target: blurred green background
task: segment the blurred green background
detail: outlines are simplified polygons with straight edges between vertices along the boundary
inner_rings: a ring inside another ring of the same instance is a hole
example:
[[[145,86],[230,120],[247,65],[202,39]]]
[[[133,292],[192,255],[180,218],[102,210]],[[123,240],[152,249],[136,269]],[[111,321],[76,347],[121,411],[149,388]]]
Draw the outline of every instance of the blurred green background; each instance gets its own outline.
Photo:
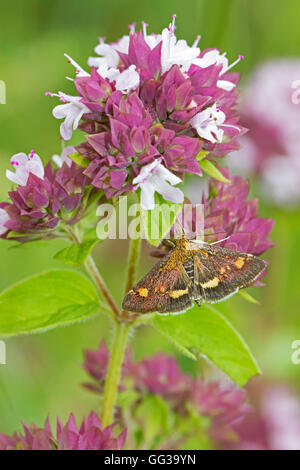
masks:
[[[168,24],[173,13],[177,13],[177,35],[192,42],[197,34],[202,34],[201,48],[215,46],[227,52],[230,62],[241,52],[246,58],[238,67],[242,74],[241,90],[244,80],[256,64],[273,57],[300,56],[300,2],[295,0],[184,0],[140,2],[133,0],[84,0],[16,0],[12,2],[1,2],[0,39],[0,78],[7,84],[7,105],[0,105],[0,200],[6,200],[11,184],[4,176],[12,154],[34,148],[46,163],[54,153],[60,153],[59,122],[50,115],[55,102],[44,96],[45,90],[73,92],[73,84],[64,78],[74,72],[63,56],[66,51],[83,66],[97,43],[99,36],[105,36],[109,42],[127,33],[129,22],[145,20],[150,24],[149,31],[159,32]],[[79,386],[87,378],[80,366],[83,348],[95,348],[102,337],[109,337],[109,326],[104,315],[92,321],[38,335],[7,340],[7,365],[0,365],[0,432],[10,432],[20,427],[20,420],[42,424],[49,413],[52,420],[58,415],[64,420],[72,410],[78,418],[99,406],[98,399]],[[253,289],[251,293],[261,301],[259,306],[252,305],[237,296],[219,306],[247,340],[267,377],[300,385],[300,366],[293,365],[290,359],[292,341],[300,338],[299,293],[300,271],[300,255],[299,251],[300,225],[299,211],[289,212],[261,205],[259,215],[274,218],[276,223],[272,238],[277,245],[265,257],[272,262],[266,280],[266,287]],[[61,264],[52,259],[63,242],[37,243],[12,250],[13,244],[0,240],[0,287],[4,288],[24,277]],[[95,257],[116,297],[121,299],[127,246],[126,242],[111,241],[95,250]],[[136,358],[155,353],[159,350],[174,351],[156,332],[145,327],[132,339]],[[140,275],[153,263],[144,247]],[[196,367],[190,360],[180,357],[180,364],[188,371]]]

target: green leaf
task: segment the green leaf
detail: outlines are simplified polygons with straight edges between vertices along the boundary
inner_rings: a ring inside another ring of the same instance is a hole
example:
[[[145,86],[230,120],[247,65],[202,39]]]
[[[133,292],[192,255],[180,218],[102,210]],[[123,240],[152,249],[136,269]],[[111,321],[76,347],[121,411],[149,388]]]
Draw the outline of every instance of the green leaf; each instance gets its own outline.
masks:
[[[167,201],[159,194],[155,192],[155,208],[152,210],[145,210],[141,208],[141,217],[143,234],[149,243],[154,246],[157,246],[160,242],[166,235],[174,224],[176,217],[182,210],[183,204],[178,204]]]
[[[89,255],[93,248],[99,241],[99,239],[93,239],[82,242],[80,245],[73,244],[61,250],[54,255],[54,259],[62,261],[70,265],[74,266],[78,266],[84,263],[86,259]]]
[[[243,289],[238,292],[238,293],[240,296],[249,302],[255,304],[259,305],[259,301],[256,300],[247,290]]]
[[[196,159],[199,162],[203,160],[209,152],[204,150],[202,150],[197,154]]]
[[[206,160],[201,160],[200,165],[201,169],[207,174],[211,177],[222,182],[226,183],[230,183],[231,181],[224,177],[224,176],[219,169],[215,166],[213,162],[210,161],[205,159]]]
[[[119,406],[124,409],[126,408],[127,409],[131,407],[133,403],[137,402],[138,401],[140,397],[139,393],[134,390],[125,390],[120,392],[119,393],[117,399],[118,406]]]
[[[168,404],[158,395],[147,395],[140,404],[137,408],[136,413],[136,417],[138,421],[142,422],[145,426],[142,426],[144,439],[146,442],[150,442],[154,439],[157,439],[158,436],[167,434],[170,429],[171,410],[169,408]]]
[[[7,336],[38,332],[41,332],[49,329],[87,319],[99,312],[99,302],[96,290],[94,286],[87,278],[80,274],[72,271],[62,270],[50,270],[50,271],[37,275],[22,281],[8,288],[0,294],[0,336]]]
[[[79,166],[83,168],[87,168],[89,166],[90,162],[87,158],[83,157],[80,153],[77,152],[75,153],[70,154],[67,156]]]
[[[242,386],[253,376],[261,372],[258,365],[244,340],[224,316],[213,307],[206,304],[200,308],[196,306],[186,312],[186,313],[174,316],[170,315],[166,316],[160,316],[156,315],[154,319],[154,324],[159,331],[182,349],[191,350],[205,355],[212,361],[238,384]]]

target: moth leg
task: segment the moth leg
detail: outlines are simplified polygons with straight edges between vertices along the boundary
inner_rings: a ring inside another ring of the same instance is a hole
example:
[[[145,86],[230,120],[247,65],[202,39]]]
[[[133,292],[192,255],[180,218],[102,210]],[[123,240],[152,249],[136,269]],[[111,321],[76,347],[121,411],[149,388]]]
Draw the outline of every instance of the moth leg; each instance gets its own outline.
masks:
[[[195,301],[200,308],[202,304],[201,302],[201,299],[199,298],[197,299],[195,299]]]

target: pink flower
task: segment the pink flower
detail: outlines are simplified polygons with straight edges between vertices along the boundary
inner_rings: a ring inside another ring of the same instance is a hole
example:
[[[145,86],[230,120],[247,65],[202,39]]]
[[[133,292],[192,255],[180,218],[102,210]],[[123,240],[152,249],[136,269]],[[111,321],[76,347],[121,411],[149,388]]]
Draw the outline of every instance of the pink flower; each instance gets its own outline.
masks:
[[[115,43],[106,44],[102,38],[95,50],[99,57],[89,58],[90,74],[67,56],[78,72],[74,82],[79,96],[72,97],[59,93],[60,98],[67,103],[54,108],[54,116],[65,120],[61,127],[61,135],[68,140],[77,127],[87,134],[87,141],[78,145],[75,149],[89,160],[88,167],[84,172],[90,179],[93,186],[104,191],[108,199],[133,190],[140,175],[159,163],[164,175],[172,173],[172,180],[181,181],[185,173],[202,174],[197,158],[200,151],[205,150],[219,157],[239,147],[237,140],[246,130],[237,124],[239,117],[235,109],[237,94],[235,89],[239,75],[226,73],[237,63],[229,65],[228,59],[217,50],[200,50],[197,45],[199,37],[191,47],[182,39],[177,40],[175,33],[175,14],[172,23],[159,34],[149,35],[144,22],[141,31],[136,33],[134,24],[130,26],[130,34]],[[164,188],[164,194],[172,192],[172,200],[179,200],[179,189],[170,187],[163,178],[158,185]],[[154,206],[151,194],[148,202],[142,205],[148,208]]]
[[[84,384],[87,388],[93,391],[102,392],[104,388],[104,383],[107,371],[108,364],[109,358],[109,351],[106,346],[104,341],[101,341],[97,350],[84,350],[84,360],[83,367],[86,372],[93,378],[96,383],[90,384]]]
[[[124,445],[126,437],[126,429],[117,437],[114,436],[113,431],[114,425],[108,427],[103,429],[101,422],[97,415],[92,411],[87,419],[82,422],[81,426],[77,428],[73,414],[72,413],[64,427],[59,419],[57,421],[57,428],[56,435],[53,435],[48,418],[43,429],[33,425],[29,426],[23,422],[24,434],[16,433],[11,437],[0,433],[0,449],[3,450],[94,450],[121,450]]]
[[[249,185],[248,181],[240,176],[232,176],[227,168],[219,168],[225,177],[232,182],[228,183],[210,179],[208,187],[205,188],[198,183],[192,186],[187,192],[193,204],[192,209],[184,214],[184,218],[183,225],[187,234],[191,233],[191,238],[199,237],[204,235],[205,241],[210,243],[220,241],[219,245],[234,250],[253,254],[257,256],[261,255],[274,244],[269,240],[269,235],[275,222],[271,219],[258,217],[258,201],[255,199],[248,199]],[[151,254],[156,257],[162,257],[170,247],[163,244],[162,248],[154,250]],[[195,233],[195,227],[203,227],[204,233]],[[195,206],[198,204],[203,204],[203,211],[197,211]]]
[[[218,422],[220,424],[232,423],[239,419],[249,412],[249,407],[245,402],[246,394],[245,390],[240,389],[233,385],[224,387],[219,382],[212,382],[204,383],[200,380],[197,380],[194,385],[191,395],[192,402],[195,404],[200,414],[214,417]]]
[[[16,154],[11,160],[16,168],[16,173],[7,171],[7,176],[15,182],[19,182],[17,188],[9,193],[10,202],[0,203],[0,237],[14,239],[20,242],[43,238],[52,238],[56,236],[56,230],[60,221],[69,224],[74,224],[86,213],[81,207],[81,203],[86,191],[88,178],[84,176],[80,167],[68,160],[65,154],[65,162],[59,161],[62,165],[59,169],[52,171],[50,163],[44,168],[39,157],[32,152],[28,158],[26,154]],[[89,198],[95,193],[91,192]]]
[[[224,75],[240,61],[244,58],[242,55],[239,55],[237,60],[230,65],[225,53],[221,54],[217,49],[210,49],[212,50],[203,51],[200,58],[196,58],[193,63],[197,65],[202,68],[206,68],[212,65],[221,65],[222,67],[219,74],[219,78],[217,82],[217,87],[227,91],[231,91],[236,85],[234,76],[230,77]],[[223,79],[227,77],[232,79],[230,80]]]
[[[211,234],[213,240],[220,240],[227,237],[230,237],[220,244],[228,248],[253,254],[259,256],[269,248],[274,245],[268,238],[269,234],[275,222],[270,219],[258,217],[258,204],[257,200],[251,199],[247,199],[249,190],[248,181],[239,176],[231,176],[228,169],[221,169],[224,176],[231,180],[230,184],[212,180],[210,183],[209,191],[210,197],[203,195],[202,202],[204,205],[204,231],[207,235]]]

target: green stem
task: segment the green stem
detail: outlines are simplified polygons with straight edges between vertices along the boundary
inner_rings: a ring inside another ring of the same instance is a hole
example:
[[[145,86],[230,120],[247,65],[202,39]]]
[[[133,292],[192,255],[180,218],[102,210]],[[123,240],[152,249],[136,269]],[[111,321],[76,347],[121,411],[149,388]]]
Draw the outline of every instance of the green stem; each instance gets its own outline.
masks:
[[[115,332],[108,368],[105,384],[102,411],[102,426],[106,427],[113,423],[115,404],[117,396],[118,387],[120,379],[122,366],[128,334],[130,329],[130,325],[122,323],[116,323]]]
[[[134,284],[136,274],[137,266],[139,260],[141,243],[141,238],[139,237],[139,238],[130,240],[130,244],[128,258],[128,262],[127,279],[125,289],[125,294],[131,290]]]
[[[114,321],[121,317],[121,313],[110,292],[106,285],[104,280],[96,265],[91,253],[87,258],[84,264],[85,267],[88,272],[96,285],[103,296],[111,310],[106,309],[106,313],[109,313]],[[70,238],[75,244],[80,245],[81,242],[80,239],[73,230],[68,227],[64,228],[68,234]]]
[[[120,380],[123,361],[128,335],[130,330],[134,325],[137,319],[127,317],[126,312],[121,312],[114,300],[101,275],[94,261],[92,255],[89,255],[85,262],[85,267],[105,299],[111,311],[110,315],[115,325],[115,330],[104,388],[104,393],[102,407],[102,424],[104,428],[113,423],[115,405],[117,397],[118,388]],[[141,243],[141,238],[135,240],[131,239],[130,244],[128,260],[127,278],[126,283],[126,293],[130,290],[134,284]],[[68,229],[69,236],[75,243],[80,244],[80,240],[72,230]]]
[[[112,317],[117,320],[121,317],[121,313],[111,294],[106,285],[104,280],[101,275],[94,261],[93,256],[89,255],[85,262],[85,266],[90,275],[99,289],[106,301],[113,313]]]
[[[102,422],[103,428],[113,423],[114,411],[120,379],[126,344],[129,332],[135,322],[127,320],[126,312],[123,311],[121,317],[119,317],[115,327],[115,331],[108,368],[105,384],[102,411]],[[141,239],[132,240],[131,238],[130,244],[128,260],[126,287],[126,292],[131,289],[134,283],[137,266],[138,262],[141,243]]]

